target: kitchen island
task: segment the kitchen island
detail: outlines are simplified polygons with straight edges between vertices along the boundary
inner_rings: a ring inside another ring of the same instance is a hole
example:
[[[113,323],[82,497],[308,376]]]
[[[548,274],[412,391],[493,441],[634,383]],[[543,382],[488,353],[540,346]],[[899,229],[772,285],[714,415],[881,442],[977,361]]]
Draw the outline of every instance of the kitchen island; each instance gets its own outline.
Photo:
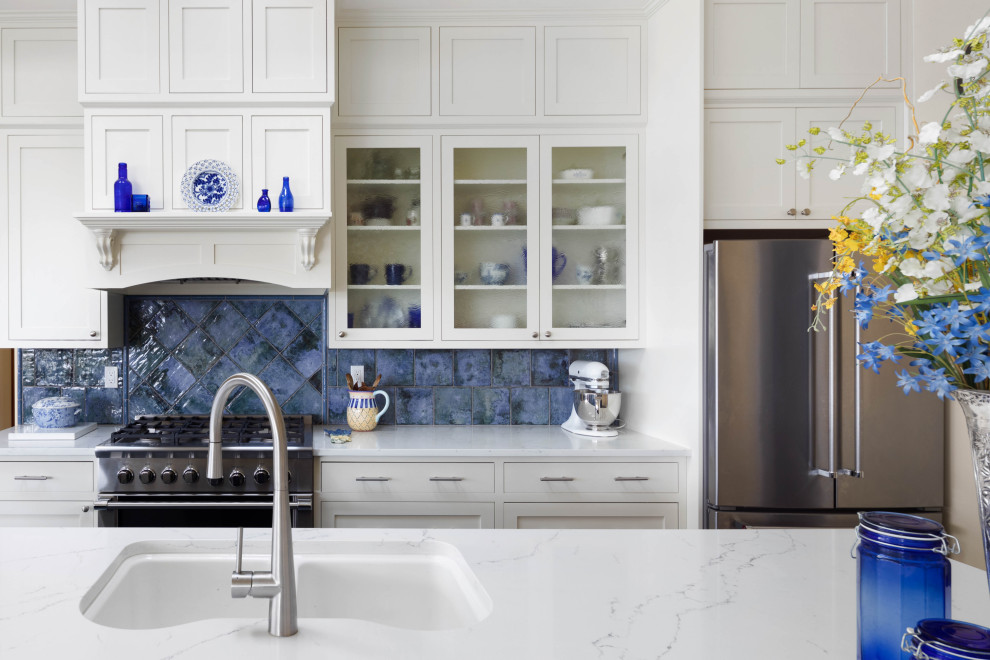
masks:
[[[95,624],[82,615],[79,603],[122,550],[135,543],[167,539],[178,546],[220,541],[230,554],[230,564],[221,568],[226,581],[233,566],[234,529],[25,529],[5,529],[0,541],[0,659],[67,657],[109,660],[120,658],[424,658],[626,658],[734,658],[851,658],[856,656],[855,563],[849,553],[855,538],[852,530],[671,530],[667,531],[515,530],[294,530],[297,556],[310,544],[331,541],[394,543],[415,547],[426,542],[451,544],[458,550],[492,601],[489,614],[477,624],[449,630],[415,631],[362,620],[300,618],[297,636],[278,639],[267,636],[267,618],[208,620],[149,630],[124,630]],[[990,599],[984,572],[953,561],[953,617],[990,626]],[[245,534],[248,551],[267,549],[269,530],[248,530]],[[156,599],[164,592],[194,591],[188,584],[164,583],[139,598]],[[328,589],[327,599],[343,597]]]

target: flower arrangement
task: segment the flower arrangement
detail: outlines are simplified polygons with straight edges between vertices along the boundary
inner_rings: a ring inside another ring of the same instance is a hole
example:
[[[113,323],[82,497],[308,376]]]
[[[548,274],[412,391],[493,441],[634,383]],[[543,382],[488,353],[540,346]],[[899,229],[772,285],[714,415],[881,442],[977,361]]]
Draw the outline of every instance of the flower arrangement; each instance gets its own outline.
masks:
[[[943,398],[960,388],[990,390],[990,179],[990,36],[990,17],[985,16],[949,46],[925,58],[927,62],[950,63],[947,70],[950,77],[920,97],[919,104],[941,92],[955,96],[943,120],[919,126],[908,101],[915,132],[906,151],[897,151],[894,139],[866,123],[858,134],[839,128],[828,128],[829,145],[812,148],[803,140],[786,148],[799,153],[798,166],[801,176],[809,177],[818,159],[835,161],[828,177],[834,180],[850,174],[864,177],[861,195],[844,208],[830,234],[835,253],[831,275],[817,286],[815,329],[822,329],[821,310],[831,308],[838,294],[855,295],[853,312],[862,327],[879,320],[890,321],[893,330],[880,341],[863,343],[858,358],[863,366],[878,372],[883,361],[899,363],[898,386],[908,392],[926,390]],[[837,150],[848,149],[851,156],[841,157]],[[813,127],[809,132],[816,137],[821,130]]]

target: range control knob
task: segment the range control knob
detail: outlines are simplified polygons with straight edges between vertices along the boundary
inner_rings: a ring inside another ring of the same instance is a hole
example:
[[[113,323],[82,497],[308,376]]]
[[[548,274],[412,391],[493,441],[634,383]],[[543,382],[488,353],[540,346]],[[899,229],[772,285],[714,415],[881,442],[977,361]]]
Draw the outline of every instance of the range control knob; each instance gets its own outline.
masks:
[[[266,468],[258,467],[252,476],[257,484],[264,485],[270,482],[271,478],[270,472]]]
[[[197,470],[193,467],[189,467],[184,470],[182,477],[185,483],[192,484],[196,483],[199,479],[199,475]]]
[[[211,486],[218,487],[222,485],[224,481],[224,479],[222,476],[218,478],[208,478],[208,481]]]
[[[244,474],[238,470],[233,470],[228,477],[230,484],[236,487],[239,487],[244,485],[246,479]]]
[[[166,467],[159,475],[162,482],[166,484],[170,484],[174,483],[177,479],[177,473],[170,467]]]
[[[139,475],[139,479],[142,484],[150,484],[154,482],[156,477],[156,473],[150,467],[146,466],[140,471]]]
[[[117,474],[117,479],[120,484],[128,484],[132,482],[134,478],[134,475],[131,469],[124,467],[119,470]]]

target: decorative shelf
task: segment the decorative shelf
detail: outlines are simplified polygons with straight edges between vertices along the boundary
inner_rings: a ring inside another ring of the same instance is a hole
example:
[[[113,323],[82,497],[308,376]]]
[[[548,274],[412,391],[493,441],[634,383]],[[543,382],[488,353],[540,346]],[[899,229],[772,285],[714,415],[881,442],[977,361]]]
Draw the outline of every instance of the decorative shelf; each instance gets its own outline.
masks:
[[[348,290],[387,290],[391,291],[408,290],[420,290],[422,285],[396,285],[380,284],[352,285],[350,284],[346,286]]]
[[[315,241],[317,233],[330,219],[330,212],[264,213],[250,211],[215,213],[169,212],[125,213],[85,213],[74,217],[92,232],[96,240],[100,264],[106,272],[113,269],[113,242],[119,232],[139,232],[143,231],[164,232],[174,231],[183,233],[201,231],[240,233],[258,231],[294,231],[297,236],[301,264],[308,272],[315,263]]]
[[[455,285],[455,290],[489,291],[502,290],[508,290],[515,291],[528,289],[527,285],[486,285],[481,284],[477,285]]]
[[[610,230],[624,230],[627,226],[624,224],[602,225],[567,225],[558,224],[552,225],[553,231],[587,231]]]
[[[525,230],[529,227],[524,224],[518,224],[516,225],[492,226],[493,225],[461,226],[458,225],[454,227],[455,231],[516,231]]]
[[[419,231],[422,227],[419,225],[410,226],[402,225],[387,225],[377,226],[351,225],[347,227],[348,231],[360,232],[369,231]]]
[[[589,284],[587,285],[575,284],[555,285],[557,284],[551,286],[555,290],[573,290],[582,291],[605,290],[622,290],[626,289],[626,285],[622,284],[608,285],[597,285]]]
[[[527,179],[454,179],[454,185],[525,185],[529,183]]]
[[[348,179],[346,181],[347,185],[409,185],[411,184],[418,185],[422,182],[418,179]]]
[[[601,184],[622,184],[626,183],[626,179],[610,179],[603,178],[599,179],[553,179],[552,182],[555,185],[559,184],[564,185],[578,185]]]

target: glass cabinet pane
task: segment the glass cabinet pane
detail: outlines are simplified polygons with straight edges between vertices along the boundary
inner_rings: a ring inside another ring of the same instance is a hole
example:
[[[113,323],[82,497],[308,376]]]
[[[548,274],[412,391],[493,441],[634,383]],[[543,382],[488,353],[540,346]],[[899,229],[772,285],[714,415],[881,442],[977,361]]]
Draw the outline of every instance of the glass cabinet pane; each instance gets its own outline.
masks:
[[[629,246],[626,215],[627,185],[626,146],[556,146],[551,149],[551,244],[543,246],[543,257],[552,285],[552,326],[556,328],[627,328],[627,251]]]
[[[339,139],[344,143],[343,167],[345,174],[344,194],[346,233],[342,268],[338,268],[338,296],[344,295],[345,303],[337,306],[338,312],[337,327],[354,330],[338,336],[375,338],[396,337],[417,338],[425,317],[433,312],[424,308],[424,289],[429,284],[431,264],[424,262],[424,240],[430,239],[423,227],[430,219],[424,217],[423,193],[424,149],[419,146],[383,146],[408,143],[410,139],[370,138]]]
[[[453,151],[453,258],[452,262],[454,290],[453,328],[526,328],[529,322],[527,311],[527,239],[529,223],[528,192],[528,155],[526,147],[455,147]]]

